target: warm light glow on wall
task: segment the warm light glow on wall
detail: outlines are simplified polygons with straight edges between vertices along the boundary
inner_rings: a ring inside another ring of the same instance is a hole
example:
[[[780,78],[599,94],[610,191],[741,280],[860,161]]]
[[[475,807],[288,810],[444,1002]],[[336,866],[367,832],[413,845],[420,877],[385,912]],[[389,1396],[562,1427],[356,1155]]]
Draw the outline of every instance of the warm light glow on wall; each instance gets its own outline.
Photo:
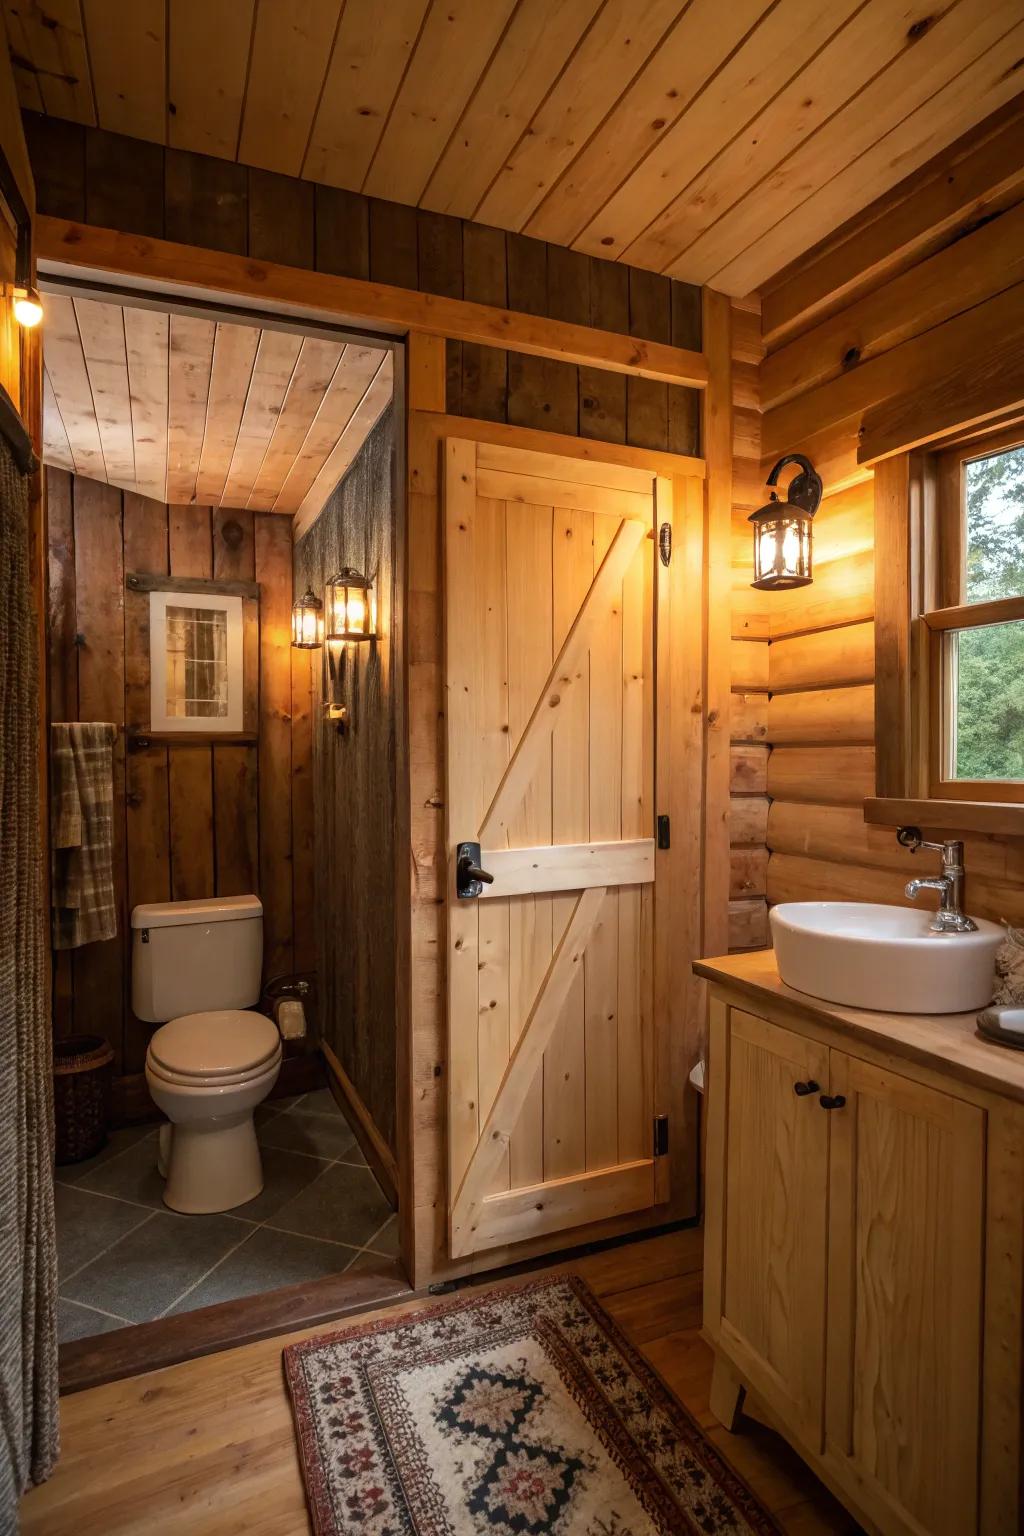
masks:
[[[25,328],[32,328],[38,325],[43,317],[43,309],[39,293],[32,287],[14,287],[13,292],[13,303],[15,319]]]

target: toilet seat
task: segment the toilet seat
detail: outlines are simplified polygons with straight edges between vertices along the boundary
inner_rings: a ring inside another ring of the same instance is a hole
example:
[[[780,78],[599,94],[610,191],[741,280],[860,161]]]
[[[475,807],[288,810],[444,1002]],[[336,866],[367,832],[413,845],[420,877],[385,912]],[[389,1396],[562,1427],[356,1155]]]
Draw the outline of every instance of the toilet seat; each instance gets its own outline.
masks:
[[[234,1087],[241,1087],[257,1082],[270,1072],[276,1073],[280,1067],[283,1053],[280,1049],[259,1067],[235,1074],[220,1075],[215,1077],[177,1072],[161,1067],[147,1054],[146,1073],[154,1084],[172,1088],[184,1088],[193,1091],[203,1089],[219,1092]]]
[[[265,1015],[245,1010],[217,1010],[180,1016],[166,1023],[152,1035],[147,1054],[147,1064],[152,1072],[169,1084],[209,1083],[213,1086],[225,1086],[259,1076],[281,1055],[281,1042],[277,1027]]]

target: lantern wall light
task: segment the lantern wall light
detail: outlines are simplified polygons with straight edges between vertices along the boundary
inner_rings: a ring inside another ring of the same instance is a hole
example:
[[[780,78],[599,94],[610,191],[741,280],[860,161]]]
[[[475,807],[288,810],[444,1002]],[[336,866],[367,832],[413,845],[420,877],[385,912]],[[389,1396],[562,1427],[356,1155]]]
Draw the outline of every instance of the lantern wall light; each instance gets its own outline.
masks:
[[[308,586],[303,595],[294,601],[292,608],[292,647],[302,649],[316,649],[322,644],[324,635],[323,604]]]
[[[783,456],[773,467],[766,481],[771,490],[770,501],[748,517],[754,531],[754,579],[751,585],[760,590],[786,590],[812,583],[812,520],[823,496],[823,484],[809,459],[799,453]],[[785,501],[780,501],[775,488],[782,470],[791,463],[800,466],[787,488]]]
[[[372,582],[353,567],[345,567],[325,584],[325,638],[330,641],[357,642],[376,638],[375,629],[376,616]]]
[[[23,328],[30,329],[38,325],[43,317],[43,308],[39,292],[31,285],[9,285],[5,291],[12,300],[14,317]]]

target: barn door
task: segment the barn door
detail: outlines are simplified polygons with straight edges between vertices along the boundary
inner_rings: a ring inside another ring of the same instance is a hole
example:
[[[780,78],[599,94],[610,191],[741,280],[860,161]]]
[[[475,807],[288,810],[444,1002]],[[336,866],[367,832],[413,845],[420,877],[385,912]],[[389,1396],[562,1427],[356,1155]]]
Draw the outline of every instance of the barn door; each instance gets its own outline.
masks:
[[[453,1258],[645,1208],[668,1199],[667,1159],[654,1157],[654,1121],[659,1102],[653,994],[655,540],[653,478],[641,471],[451,438],[445,444],[445,509],[447,744],[450,1239]]]

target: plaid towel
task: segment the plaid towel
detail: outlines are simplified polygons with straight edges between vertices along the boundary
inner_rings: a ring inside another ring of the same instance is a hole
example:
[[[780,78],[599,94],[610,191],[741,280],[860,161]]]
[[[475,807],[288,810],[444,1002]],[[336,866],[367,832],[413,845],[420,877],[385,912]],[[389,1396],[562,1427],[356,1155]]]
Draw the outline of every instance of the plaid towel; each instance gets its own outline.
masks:
[[[113,746],[118,728],[111,724],[98,722],[76,723],[51,723],[51,896],[54,948],[67,949],[116,936],[117,924],[113,874]]]

